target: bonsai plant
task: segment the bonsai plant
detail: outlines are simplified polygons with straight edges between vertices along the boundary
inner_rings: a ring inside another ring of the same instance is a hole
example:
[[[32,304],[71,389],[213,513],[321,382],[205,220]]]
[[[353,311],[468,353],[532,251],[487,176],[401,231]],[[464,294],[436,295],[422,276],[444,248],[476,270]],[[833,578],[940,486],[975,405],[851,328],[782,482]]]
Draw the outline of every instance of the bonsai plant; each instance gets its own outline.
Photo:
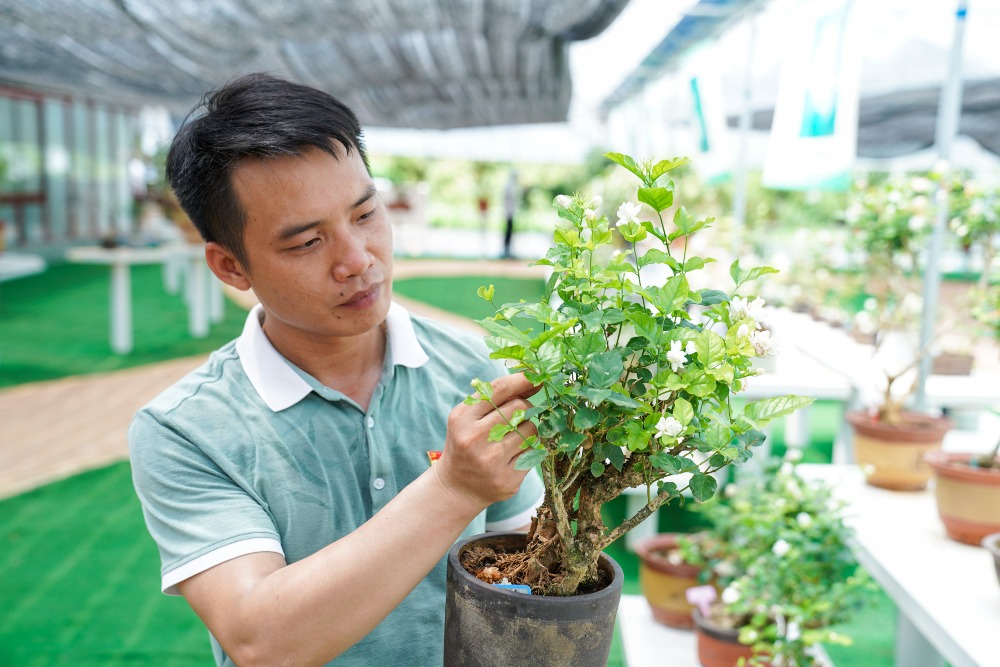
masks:
[[[920,254],[929,231],[930,201],[928,195],[933,181],[925,177],[889,179],[880,183],[859,183],[855,200],[847,211],[850,245],[858,259],[869,297],[866,302],[866,310],[874,324],[876,339],[873,352],[874,365],[882,370],[880,398],[870,411],[851,410],[845,415],[855,432],[855,458],[862,467],[869,484],[891,489],[920,489],[926,486],[931,471],[923,461],[923,453],[938,448],[951,425],[948,420],[906,410],[906,404],[913,389],[915,372],[927,350],[918,350],[912,340],[922,307],[919,283]]]
[[[498,440],[524,420],[535,420],[539,434],[526,439],[516,465],[522,468],[539,467],[546,493],[527,537],[519,536],[517,548],[487,549],[456,545],[448,566],[476,573],[490,566],[489,578],[529,587],[533,593],[550,599],[587,593],[602,588],[601,550],[686,490],[699,502],[713,497],[718,485],[710,473],[748,460],[764,438],[763,425],[813,401],[810,397],[780,396],[738,405],[735,397],[755,373],[751,363],[767,346],[757,327],[764,302],[749,291],[749,283],[775,269],[731,264],[725,285],[694,288],[691,276],[714,260],[689,254],[691,236],[710,228],[712,218],[697,220],[684,207],[675,207],[671,170],[687,163],[687,158],[640,163],[619,152],[606,155],[639,179],[638,202],[626,201],[617,210],[618,221],[613,229],[596,199],[581,194],[555,197],[561,223],[554,232],[554,244],[539,263],[553,269],[540,301],[495,304],[493,287],[481,287],[478,294],[495,305],[496,316],[481,320],[493,358],[502,359],[541,387],[530,410],[516,412],[490,435]],[[600,507],[631,487],[647,487],[646,506],[617,526],[605,526]],[[491,401],[489,384],[474,380],[475,393],[467,401]],[[664,270],[669,277],[660,285],[649,282],[647,268]],[[446,613],[446,644],[449,634],[448,624],[473,614],[452,612],[452,598]],[[667,478],[683,473],[690,474],[683,486]],[[615,236],[623,238],[628,251],[617,249]],[[647,206],[652,219],[641,220],[642,204]],[[673,207],[672,226],[663,217]],[[468,556],[486,556],[472,563]]]
[[[925,455],[932,469],[935,480],[935,496],[938,513],[950,538],[968,544],[979,545],[988,534],[1000,531],[1000,440],[987,454],[933,451]]]
[[[721,652],[744,657],[750,665],[782,664],[786,667],[803,667],[815,664],[815,648],[821,643],[850,644],[850,639],[833,629],[864,604],[866,591],[874,587],[869,577],[856,563],[848,542],[851,532],[843,520],[843,504],[834,499],[830,485],[800,478],[792,455],[783,460],[773,459],[754,475],[742,470],[735,484],[729,485],[725,501],[714,500],[700,508],[713,523],[706,539],[686,542],[686,558],[712,572],[716,585],[691,590],[688,595],[698,602],[695,617],[699,633],[699,654],[704,667],[732,667],[736,662],[713,662],[705,645],[722,636],[743,646]]]

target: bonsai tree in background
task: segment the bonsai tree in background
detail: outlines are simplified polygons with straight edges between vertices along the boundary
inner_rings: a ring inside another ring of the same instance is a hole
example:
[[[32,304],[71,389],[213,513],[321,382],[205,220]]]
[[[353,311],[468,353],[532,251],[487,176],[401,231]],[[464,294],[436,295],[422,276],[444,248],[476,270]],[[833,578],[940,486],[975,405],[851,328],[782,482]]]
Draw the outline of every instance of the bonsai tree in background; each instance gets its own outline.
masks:
[[[868,592],[877,590],[866,572],[858,566],[848,542],[852,532],[844,523],[844,504],[833,497],[833,488],[823,481],[802,479],[795,464],[801,453],[791,449],[784,460],[770,459],[761,471],[741,471],[735,483],[728,486],[726,503],[715,500],[698,508],[713,526],[700,534],[701,540],[681,539],[686,559],[712,573],[714,583],[688,595],[700,601],[699,612],[711,625],[739,631],[739,641],[754,648],[750,665],[780,664],[789,667],[805,667],[814,664],[812,650],[820,643],[850,645],[851,639],[831,629],[849,619],[868,599]]]
[[[848,246],[865,281],[867,296],[863,312],[858,315],[867,319],[876,332],[874,356],[883,351],[898,353],[898,346],[886,350],[885,342],[894,334],[908,336],[915,332],[923,305],[920,284],[920,259],[931,230],[933,214],[930,197],[933,183],[928,177],[894,177],[878,183],[861,182],[857,186],[855,199],[847,209]],[[878,407],[878,421],[888,424],[905,423],[904,406],[910,392],[901,392],[896,384],[903,377],[914,372],[926,350],[913,350],[908,358],[892,360],[884,364],[885,381],[881,389],[882,398]]]
[[[615,228],[601,212],[601,200],[581,194],[555,197],[561,223],[554,232],[554,245],[538,263],[552,269],[540,301],[495,304],[493,286],[479,288],[479,295],[494,304],[496,316],[481,321],[494,358],[502,359],[541,387],[530,410],[517,412],[490,435],[498,440],[524,420],[536,422],[539,436],[527,438],[517,464],[522,469],[539,466],[546,494],[529,534],[526,552],[502,555],[496,566],[510,582],[530,585],[536,594],[569,595],[598,587],[598,559],[603,549],[686,490],[699,502],[712,498],[718,486],[712,473],[749,459],[767,423],[811,402],[811,398],[784,395],[739,405],[735,399],[755,374],[753,359],[769,352],[769,332],[758,330],[764,303],[749,290],[754,280],[775,270],[766,266],[742,267],[737,259],[731,264],[723,286],[694,288],[690,276],[715,260],[688,254],[690,237],[710,228],[713,218],[697,219],[683,207],[675,207],[671,170],[687,163],[687,158],[640,163],[619,152],[606,155],[640,181],[635,200],[618,206]],[[605,526],[600,507],[632,486],[647,488],[646,506],[617,526]],[[490,384],[474,380],[476,392],[468,401],[491,401]],[[652,269],[667,279],[654,282],[648,278]],[[673,208],[672,225],[663,216]]]

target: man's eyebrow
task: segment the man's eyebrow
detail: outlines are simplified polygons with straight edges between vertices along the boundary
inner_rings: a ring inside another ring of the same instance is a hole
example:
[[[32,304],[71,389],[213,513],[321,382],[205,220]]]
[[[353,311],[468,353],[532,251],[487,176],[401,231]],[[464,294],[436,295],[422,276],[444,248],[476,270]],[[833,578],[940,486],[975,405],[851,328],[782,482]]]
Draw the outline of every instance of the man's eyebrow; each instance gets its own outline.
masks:
[[[313,222],[308,222],[290,225],[283,228],[279,231],[278,238],[279,241],[284,241],[295,236],[311,229],[321,224],[321,221],[311,221]]]
[[[377,192],[376,188],[373,182],[369,182],[369,183],[361,197],[352,204],[351,208],[353,209],[359,207],[375,195]]]

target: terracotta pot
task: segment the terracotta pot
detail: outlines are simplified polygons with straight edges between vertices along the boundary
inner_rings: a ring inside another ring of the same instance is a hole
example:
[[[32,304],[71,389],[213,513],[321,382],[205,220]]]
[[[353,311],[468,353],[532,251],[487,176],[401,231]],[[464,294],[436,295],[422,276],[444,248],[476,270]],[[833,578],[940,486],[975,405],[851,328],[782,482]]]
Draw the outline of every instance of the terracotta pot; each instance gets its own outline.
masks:
[[[970,545],[979,545],[988,534],[1000,531],[1000,470],[972,467],[967,464],[975,454],[938,452],[928,452],[925,457],[934,474],[935,480],[935,496],[939,515],[950,538]]]
[[[739,630],[723,628],[714,624],[703,617],[696,607],[692,613],[696,630],[696,639],[698,659],[702,667],[736,667],[741,658],[748,660],[754,655],[750,646],[739,643],[738,638]]]
[[[984,548],[991,552],[994,561],[994,565],[998,581],[1000,583],[1000,531],[986,536],[981,543]]]
[[[680,533],[667,533],[652,536],[641,541],[634,546],[640,561],[639,578],[640,588],[651,608],[655,620],[670,627],[689,629],[695,626],[691,615],[693,607],[687,600],[685,592],[689,588],[699,585],[698,578],[701,568],[685,563],[672,563],[668,557],[670,551],[676,549]]]
[[[886,425],[862,411],[848,411],[845,417],[854,430],[854,443],[855,459],[864,473],[868,484],[878,487],[895,490],[924,490],[931,476],[931,470],[924,460],[924,455],[928,452],[940,449],[944,436],[952,426],[952,421],[911,412],[904,413],[905,423],[900,425]]]
[[[457,542],[448,553],[445,625],[444,667],[521,667],[525,665],[545,665],[555,667],[605,667],[609,657],[624,576],[620,566],[612,558],[602,554],[598,566],[609,583],[603,588],[592,593],[566,597],[532,595],[506,590],[479,580],[460,565],[460,556],[463,550],[475,546],[487,546],[500,553],[522,551],[526,545],[526,533],[500,532],[482,534]]]

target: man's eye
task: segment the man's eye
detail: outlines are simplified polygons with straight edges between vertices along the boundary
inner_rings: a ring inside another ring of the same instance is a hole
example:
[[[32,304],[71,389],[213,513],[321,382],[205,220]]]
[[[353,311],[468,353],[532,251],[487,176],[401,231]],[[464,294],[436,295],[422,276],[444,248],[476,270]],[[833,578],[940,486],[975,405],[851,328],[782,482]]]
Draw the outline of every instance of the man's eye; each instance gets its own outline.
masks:
[[[319,238],[314,238],[307,241],[299,246],[301,248],[310,248],[314,246],[319,243]]]
[[[359,215],[359,220],[366,220],[371,219],[374,215],[376,210],[374,207],[372,210],[360,216]]]

